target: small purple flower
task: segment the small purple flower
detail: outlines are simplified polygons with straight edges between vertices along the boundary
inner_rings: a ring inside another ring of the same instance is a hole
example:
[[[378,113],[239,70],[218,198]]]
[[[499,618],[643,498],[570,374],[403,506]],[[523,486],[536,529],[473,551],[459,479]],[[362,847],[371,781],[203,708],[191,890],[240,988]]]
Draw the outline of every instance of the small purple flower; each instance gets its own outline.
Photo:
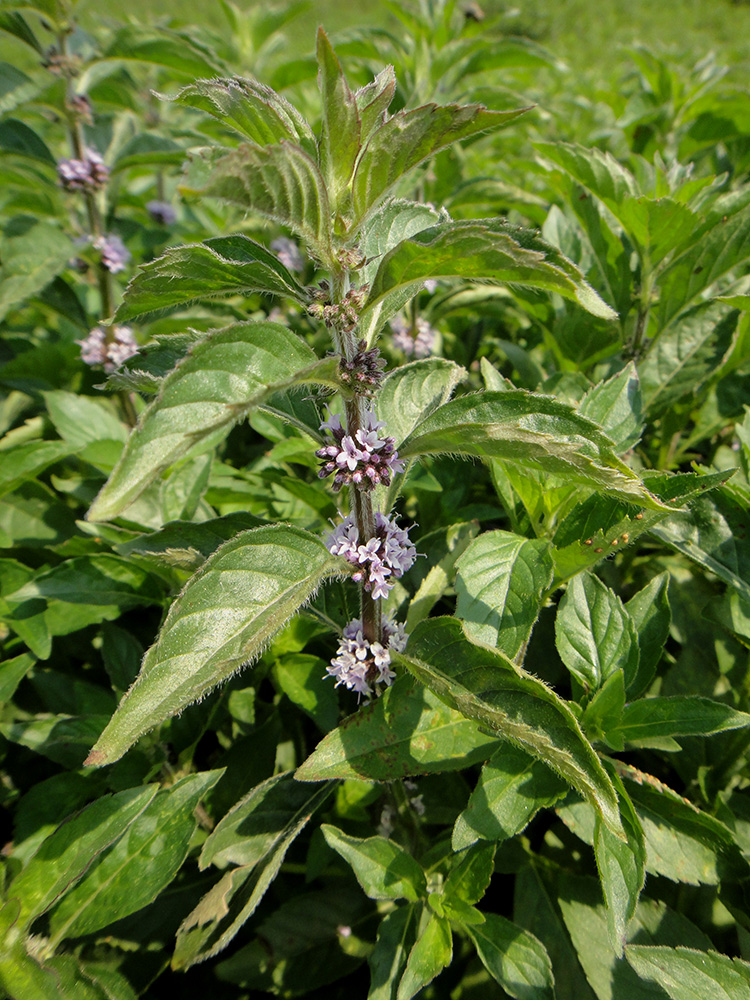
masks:
[[[336,679],[336,687],[342,684],[348,689],[356,691],[360,695],[371,695],[379,683],[389,687],[395,678],[395,673],[391,668],[391,649],[398,652],[404,650],[408,636],[405,635],[403,625],[397,625],[387,618],[383,624],[383,642],[370,642],[364,637],[362,621],[355,618],[345,626],[338,646],[337,653],[327,668],[328,675]]]
[[[387,597],[395,579],[400,578],[413,564],[416,558],[416,549],[408,536],[408,531],[398,527],[395,519],[389,519],[378,511],[375,516],[375,535],[364,544],[360,544],[358,531],[352,515],[347,516],[326,538],[325,543],[330,553],[340,556],[356,568],[352,578],[357,582],[362,582],[365,589],[376,599]]]
[[[407,357],[424,358],[432,354],[435,346],[435,330],[421,317],[416,319],[415,325],[411,326],[401,317],[397,316],[390,321],[392,332],[392,345],[403,352]]]
[[[109,177],[109,170],[99,153],[87,147],[82,158],[61,159],[57,164],[57,171],[59,179],[64,189],[70,191],[81,191],[85,190],[94,191],[101,189],[107,184]]]
[[[116,370],[125,360],[138,352],[138,347],[131,328],[126,326],[118,325],[109,328],[98,326],[92,329],[86,338],[75,342],[81,346],[81,358],[85,363],[94,367],[102,366],[106,372],[110,373]]]
[[[112,273],[118,273],[125,269],[132,255],[118,235],[114,234],[98,237],[94,242],[94,247],[101,251],[101,261],[103,266]]]
[[[177,217],[175,209],[167,202],[159,200],[150,200],[145,206],[152,219],[157,223],[163,226],[168,226],[173,225],[176,221]]]
[[[319,427],[323,430],[327,430],[333,439],[333,443],[326,443],[314,453],[322,461],[318,478],[325,478],[335,472],[333,488],[336,493],[345,485],[353,485],[365,490],[370,490],[380,484],[389,485],[392,473],[402,473],[405,468],[395,448],[395,439],[391,437],[381,438],[377,432],[386,425],[377,420],[373,410],[366,410],[364,425],[356,430],[354,437],[345,433],[338,415],[333,415]]]
[[[276,254],[279,260],[288,270],[299,273],[304,271],[305,263],[304,259],[296,243],[290,239],[283,236],[272,241],[271,248]]]

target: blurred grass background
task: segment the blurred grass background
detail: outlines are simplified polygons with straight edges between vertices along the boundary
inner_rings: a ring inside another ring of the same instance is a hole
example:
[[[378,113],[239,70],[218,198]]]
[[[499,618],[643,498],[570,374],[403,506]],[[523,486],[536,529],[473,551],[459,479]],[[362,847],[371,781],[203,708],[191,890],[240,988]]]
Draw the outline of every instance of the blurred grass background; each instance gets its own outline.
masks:
[[[521,0],[515,4],[496,0],[478,1],[488,18],[499,13],[509,33],[524,34],[547,46],[575,70],[607,70],[619,48],[640,43],[656,51],[696,60],[713,50],[721,54],[721,61],[731,65],[732,81],[743,86],[750,72],[750,0]],[[331,36],[341,29],[374,25],[399,30],[399,22],[387,5],[377,0],[316,0],[285,30],[296,47],[295,56],[312,50],[316,26],[323,24]],[[173,19],[181,24],[214,25],[224,16],[215,0],[132,0],[103,7],[102,0],[82,0],[78,8],[83,23],[93,24],[100,19],[124,20],[131,17],[144,24]],[[249,9],[257,5],[257,0],[236,0],[238,8]]]

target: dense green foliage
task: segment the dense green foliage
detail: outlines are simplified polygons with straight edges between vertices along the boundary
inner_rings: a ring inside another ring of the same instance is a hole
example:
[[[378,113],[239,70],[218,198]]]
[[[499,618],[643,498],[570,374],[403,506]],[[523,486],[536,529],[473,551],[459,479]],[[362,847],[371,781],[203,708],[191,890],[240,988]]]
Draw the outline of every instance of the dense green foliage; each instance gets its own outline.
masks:
[[[296,8],[240,10],[222,1],[227,33],[114,24],[95,36],[79,28],[70,0],[2,0],[0,28],[12,58],[0,63],[0,319],[0,644],[0,795],[7,829],[0,886],[0,993],[12,1000],[275,996],[548,1000],[742,999],[750,993],[750,542],[747,537],[750,496],[750,95],[726,81],[718,61],[686,64],[635,48],[593,99],[538,42],[451,1],[388,5],[403,26],[318,35],[315,55],[289,50],[281,30]]]

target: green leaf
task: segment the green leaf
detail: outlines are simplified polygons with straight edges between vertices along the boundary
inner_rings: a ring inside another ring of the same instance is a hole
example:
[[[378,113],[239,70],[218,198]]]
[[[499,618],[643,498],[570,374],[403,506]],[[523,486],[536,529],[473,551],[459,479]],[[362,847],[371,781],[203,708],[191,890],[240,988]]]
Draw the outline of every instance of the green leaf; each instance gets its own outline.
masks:
[[[27,158],[51,166],[55,166],[55,160],[47,145],[37,133],[23,122],[13,119],[6,119],[0,125],[0,148],[6,153]],[[21,74],[21,79],[8,81],[8,74],[17,72],[4,63],[0,63],[0,86],[14,81],[18,85],[13,87],[10,98],[6,93],[0,94],[0,108],[5,104],[8,108],[12,107],[15,99],[25,100],[24,93],[29,97],[39,88],[31,81],[24,87],[24,80],[29,80]]]
[[[470,846],[460,854],[443,887],[444,902],[452,902],[461,901],[471,906],[481,900],[489,885],[494,869],[495,845],[479,844],[475,846]]]
[[[244,512],[238,512],[197,524],[186,521],[174,521],[155,531],[134,537],[117,545],[117,552],[124,557],[137,556],[161,564],[166,563],[195,571],[223,543],[234,537],[241,531],[257,527],[262,523],[260,519]]]
[[[268,146],[285,140],[298,144],[311,156],[316,156],[316,140],[309,125],[296,109],[283,97],[270,88],[255,80],[235,77],[230,79],[200,79],[182,89],[173,97],[164,99],[176,101],[181,104],[202,109],[258,146]]]
[[[703,292],[729,271],[746,261],[750,255],[750,205],[737,213],[723,217],[696,239],[690,241],[684,252],[671,261],[660,275],[660,294],[657,309],[657,320],[659,328],[663,328],[675,321],[681,311],[697,299]]]
[[[395,909],[385,916],[378,928],[376,944],[368,959],[371,973],[371,983],[367,1000],[395,1000],[395,992],[403,974],[408,957],[418,938],[420,930],[425,918],[429,919],[426,909],[418,904],[409,904]]]
[[[419,423],[448,400],[456,387],[466,376],[465,368],[441,358],[428,358],[415,361],[401,366],[388,373],[378,394],[376,404],[378,417],[385,422],[388,434],[394,438],[398,447],[403,442]]]
[[[282,692],[298,707],[312,718],[325,733],[334,729],[339,719],[339,711],[337,694],[326,670],[328,664],[318,656],[304,653],[289,653],[279,658],[275,663],[273,676]]]
[[[363,891],[372,899],[405,899],[414,902],[426,895],[427,885],[424,873],[418,862],[394,841],[378,836],[362,839],[348,836],[334,826],[322,824],[321,829],[328,845],[350,864]]]
[[[205,75],[214,75],[221,70],[221,64],[215,53],[186,31],[178,31],[162,26],[155,28],[133,24],[127,24],[117,28],[110,44],[104,54],[104,59],[146,62],[167,67],[176,74],[193,78]],[[80,92],[87,92],[83,82],[79,81]]]
[[[165,380],[157,397],[143,414],[110,478],[90,509],[88,519],[110,520],[131,504],[164,469],[207,439],[220,440],[234,424],[280,389],[314,383],[334,385],[338,359],[331,357],[318,361],[314,352],[293,333],[273,322],[237,324],[212,333],[195,347]]]
[[[70,455],[74,450],[68,443],[57,441],[32,441],[2,450],[2,463],[0,467],[0,496],[5,496],[26,480],[35,478],[47,467]]]
[[[287,227],[297,234],[306,242],[311,253],[325,266],[333,267],[333,253],[330,241],[330,204],[325,182],[314,159],[298,145],[285,141],[265,148],[244,145],[212,163],[209,182],[197,193],[223,199]]]
[[[276,525],[245,531],[219,548],[191,579],[172,606],[154,645],[147,652],[139,675],[88,758],[88,763],[99,765],[117,760],[141,735],[194,702],[260,654],[265,644],[315,592],[324,580],[341,572],[339,560],[330,554],[321,540],[304,530],[286,525]]]
[[[682,696],[641,698],[626,705],[617,730],[630,745],[648,746],[651,739],[679,736],[706,736],[747,727],[750,723],[750,714],[736,710],[720,702],[691,695]]]
[[[509,224],[503,220],[487,219],[443,222],[415,233],[398,244],[383,257],[374,278],[360,318],[361,333],[371,341],[380,327],[430,278],[455,278],[476,279],[493,284],[511,283],[556,292],[577,302],[594,315],[607,319],[615,318],[615,314],[586,282],[580,270],[557,249],[530,230]]]
[[[418,424],[399,449],[400,456],[406,458],[418,455],[446,453],[500,460],[517,465],[559,475],[568,483],[577,483],[596,490],[612,494],[630,503],[653,509],[663,510],[668,507],[646,488],[639,478],[615,456],[611,442],[598,427],[557,398],[516,390],[490,391],[460,397],[445,404]]]
[[[365,216],[406,173],[431,156],[456,142],[490,129],[504,126],[526,112],[528,108],[501,112],[489,111],[481,105],[442,105],[428,104],[412,110],[401,110],[386,120],[373,133],[359,159],[352,183],[354,217],[351,228],[358,227]]]
[[[666,509],[639,508],[633,504],[602,495],[593,495],[575,506],[569,514],[562,519],[554,535],[553,559],[555,566],[555,583],[559,584],[583,570],[589,568],[624,545],[630,544],[670,515],[666,505],[681,506],[726,481],[732,475],[731,471],[704,475],[693,473],[667,474],[644,474],[644,482],[648,490],[664,502]]]
[[[493,645],[513,660],[524,651],[540,611],[545,593],[552,583],[553,569],[549,543],[545,540],[531,540],[509,532],[499,530],[484,533],[472,541],[457,562],[456,590],[457,594],[456,616],[464,621],[467,633],[476,641]]]
[[[707,381],[720,365],[731,346],[739,315],[737,311],[728,312],[724,304],[715,300],[710,300],[694,307],[679,317],[679,321],[661,332],[639,365],[639,371],[645,408],[651,420],[661,416],[678,402],[685,401],[693,405]]]
[[[203,795],[217,783],[224,771],[209,771],[184,777],[171,786],[160,791],[112,848],[96,860],[83,877],[54,910],[50,919],[51,936],[55,946],[64,939],[89,934],[131,914],[152,902],[172,880],[187,856],[190,841],[197,827],[194,811]]]
[[[256,786],[227,812],[205,841],[200,857],[199,865],[202,870],[211,865],[222,868],[231,864],[241,866],[254,866],[266,857],[289,830],[308,820],[321,801],[319,788],[311,790],[310,786],[293,780],[292,772],[287,771],[269,778]],[[328,790],[329,794],[334,790],[332,785]]]
[[[750,989],[750,964],[738,958],[731,958],[713,951],[705,952],[682,947],[673,948],[630,945],[626,950],[626,958],[635,971],[645,980],[656,983],[663,988],[672,1000],[744,1000]]]
[[[623,670],[626,679],[634,677],[638,669],[639,657],[638,637],[634,622],[626,610],[620,598],[596,577],[590,574],[580,574],[571,581],[560,603],[555,623],[556,645],[563,662],[586,690],[595,690],[618,670]]]
[[[117,556],[104,553],[100,555],[84,556],[69,560],[37,575],[20,589],[6,595],[6,599],[17,604],[41,598],[50,601],[59,601],[69,604],[112,607],[122,610],[144,605],[162,603],[163,590],[152,576],[140,567]]]
[[[17,899],[21,904],[16,926],[22,929],[47,909],[83,875],[95,857],[119,839],[144,810],[157,793],[158,787],[153,785],[130,789],[98,799],[62,825],[44,841],[32,859],[12,883],[8,892],[8,899]]]
[[[480,925],[466,925],[464,929],[476,947],[479,957],[487,970],[509,996],[517,1000],[554,1000],[555,994],[553,969],[547,951],[539,940],[527,931],[503,917],[495,914],[484,914],[485,922]]]
[[[183,922],[178,930],[175,952],[172,962],[174,969],[185,969],[218,953],[230,943],[244,924],[255,911],[279,871],[289,849],[316,809],[328,799],[334,786],[329,784],[312,792],[307,791],[306,805],[292,812],[286,807],[280,817],[269,810],[264,817],[273,827],[273,834],[264,840],[258,839],[249,853],[251,859],[248,864],[231,868],[203,898]],[[251,827],[259,834],[261,823],[251,822]],[[264,791],[275,784],[275,779],[262,785]],[[288,792],[287,775],[281,777]],[[262,813],[253,818],[261,822]]]
[[[124,322],[137,316],[204,298],[238,294],[248,295],[254,292],[264,292],[291,297],[300,302],[307,301],[306,292],[277,257],[249,237],[240,234],[224,237],[214,237],[202,243],[167,249],[163,256],[142,266],[129,285],[114,318],[116,322]]]
[[[514,837],[524,829],[540,809],[551,806],[568,792],[568,785],[542,762],[516,746],[506,745],[484,766],[466,807],[456,819],[452,836],[452,847],[456,852],[479,840],[501,841]]]
[[[417,774],[459,770],[490,756],[497,747],[497,741],[484,733],[479,725],[448,706],[430,691],[408,677],[401,677],[377,700],[346,719],[323,739],[294,775],[299,781],[318,781],[333,778],[358,778],[366,780],[392,780]]]
[[[69,259],[75,255],[75,247],[71,239],[53,223],[25,216],[19,216],[7,223],[0,244],[0,319],[4,318],[9,311],[40,291],[58,274],[65,268]]]
[[[650,685],[661,657],[664,645],[669,635],[671,623],[671,611],[668,597],[669,573],[662,573],[652,579],[649,584],[637,593],[626,603],[625,608],[636,626],[640,656],[636,674],[627,679],[626,692],[632,700],[642,694]]]
[[[396,1000],[410,1000],[426,986],[445,968],[450,965],[452,957],[452,936],[449,920],[432,913],[424,926],[420,926],[420,932],[408,956],[403,974],[398,985]]]
[[[104,440],[109,441],[126,442],[128,435],[128,429],[116,415],[112,404],[107,399],[98,399],[62,390],[44,392],[44,399],[50,419],[60,436],[73,448],[82,448],[92,443]]]
[[[600,425],[605,432],[613,441],[619,454],[627,451],[635,446],[640,439],[643,430],[642,413],[642,400],[639,379],[634,363],[630,362],[623,370],[609,379],[601,382],[586,393],[579,406],[579,410],[582,414]]]
[[[475,520],[452,525],[441,534],[441,546],[428,556],[430,568],[410,601],[406,621],[406,632],[410,633],[418,623],[428,617],[431,610],[452,586],[455,575],[455,563],[470,542],[478,533],[479,527]]]
[[[346,189],[352,176],[360,147],[362,125],[355,97],[349,87],[338,60],[324,30],[320,26],[317,36],[318,84],[321,96],[322,113],[320,151],[320,162],[333,205],[338,206],[341,195]]]
[[[610,943],[616,955],[621,956],[626,937],[628,923],[635,913],[640,893],[644,885],[646,874],[646,850],[643,831],[637,815],[621,781],[614,776],[620,804],[620,813],[627,840],[616,837],[602,822],[600,816],[596,817],[593,841],[595,855],[607,911],[607,919]]]
[[[441,218],[440,214],[432,205],[393,198],[383,203],[370,219],[359,243],[359,250],[366,262],[360,272],[362,284],[370,284],[374,278],[380,265],[381,258],[400,243],[416,234],[437,224]]]
[[[505,739],[540,759],[589,800],[616,835],[622,835],[615,791],[595,752],[585,738],[569,708],[540,680],[527,673],[499,652],[471,642],[458,620],[447,618],[435,618],[420,623],[410,637],[407,653],[396,654],[395,662],[402,664],[450,705]]]

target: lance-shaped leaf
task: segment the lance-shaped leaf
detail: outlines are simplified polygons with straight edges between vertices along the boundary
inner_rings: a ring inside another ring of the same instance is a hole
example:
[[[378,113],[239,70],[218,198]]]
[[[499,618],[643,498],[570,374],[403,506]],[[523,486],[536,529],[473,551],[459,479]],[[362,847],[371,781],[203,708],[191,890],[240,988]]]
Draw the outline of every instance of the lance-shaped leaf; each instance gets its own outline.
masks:
[[[456,618],[435,618],[420,623],[410,637],[406,653],[395,654],[395,661],[403,665],[448,704],[495,733],[540,759],[589,800],[609,828],[618,836],[622,836],[617,797],[611,781],[566,704],[540,680],[518,667],[501,653],[486,646],[473,644]]]
[[[316,141],[310,126],[294,106],[271,88],[254,80],[243,78],[225,79],[200,79],[182,89],[173,97],[165,99],[206,111],[215,118],[236,131],[258,146],[268,146],[286,140],[298,144],[311,156],[315,156]]]
[[[682,947],[672,948],[661,946],[631,945],[626,948],[625,954],[629,963],[642,979],[659,984],[672,1000],[744,1000],[750,992],[750,964],[738,958],[734,958],[712,951],[705,952]]]
[[[505,840],[521,832],[540,809],[551,806],[569,790],[567,784],[537,758],[516,746],[505,746],[484,767],[466,806],[455,822],[452,837],[453,851],[462,850],[478,840],[499,841]]]
[[[496,219],[443,222],[415,233],[388,252],[381,260],[360,318],[360,329],[369,339],[403,304],[429,278],[462,278],[498,284],[511,283],[552,291],[577,302],[594,315],[607,319],[615,319],[616,315],[585,280],[581,271],[556,248],[533,231]]]
[[[341,572],[341,561],[330,554],[320,539],[301,529],[282,524],[261,527],[242,533],[219,548],[190,580],[172,606],[157,639],[144,658],[140,674],[125,696],[86,762],[99,765],[117,760],[141,735],[204,696],[208,691],[259,655],[265,644],[315,592],[324,580]]]
[[[279,390],[311,383],[335,384],[336,358],[318,360],[311,349],[286,328],[270,322],[238,324],[213,333],[195,347],[165,380],[157,397],[143,414],[110,478],[95,501],[88,515],[90,520],[107,520],[116,516],[137,498],[162,471],[210,436],[216,441],[220,440],[236,422]]]
[[[485,923],[478,925],[465,925],[465,930],[476,947],[478,955],[489,973],[503,988],[506,993],[517,1000],[554,1000],[555,996],[553,969],[549,956],[543,944],[532,934],[503,917],[495,914],[485,914]]]
[[[480,726],[460,712],[450,708],[441,699],[408,676],[398,678],[382,697],[345,720],[319,743],[315,751],[298,769],[294,777],[301,781],[319,781],[332,778],[355,778],[380,781],[402,778],[410,775],[458,770],[491,756],[497,748],[497,740],[483,732]]]
[[[650,740],[657,740],[677,736],[704,736],[747,727],[750,723],[750,714],[734,709],[730,706],[708,698],[687,695],[683,696],[641,698],[626,705],[616,731],[627,743],[648,746]]]
[[[410,951],[403,974],[398,985],[396,1000],[411,1000],[445,968],[450,965],[452,957],[452,935],[449,919],[430,913],[426,923],[422,922],[417,939]]]
[[[144,810],[157,793],[157,785],[128,789],[111,796],[105,796],[92,803],[46,838],[33,858],[12,883],[7,894],[9,899],[20,901],[20,910],[15,922],[18,927],[25,927],[48,908],[86,871],[93,859],[119,838]]]
[[[552,583],[553,569],[549,543],[545,540],[533,540],[505,531],[485,532],[472,542],[458,561],[456,581],[457,601],[456,616],[466,622],[466,631],[475,639],[495,646],[512,659],[524,649],[540,611],[544,593]]]
[[[434,154],[458,141],[488,130],[506,125],[530,109],[524,108],[501,112],[487,110],[483,105],[443,105],[429,104],[409,111],[402,110],[385,121],[372,135],[359,160],[352,184],[354,215],[354,227],[358,226],[367,212],[374,207],[393,185],[410,170]]]
[[[300,302],[308,300],[305,291],[278,258],[252,239],[243,235],[211,238],[202,243],[167,249],[164,255],[143,266],[129,284],[124,299],[115,316],[115,322],[125,322],[137,316],[204,298],[260,292],[289,296]]]
[[[346,188],[352,175],[357,157],[360,151],[361,131],[362,126],[355,97],[350,89],[337,58],[324,30],[320,26],[317,36],[318,82],[321,95],[322,115],[322,130],[320,148],[320,161],[333,205],[337,205],[341,194]]]
[[[328,845],[348,862],[364,892],[373,899],[405,899],[414,902],[427,894],[426,878],[421,866],[405,849],[393,841],[381,836],[375,836],[364,839],[348,836],[335,826],[323,824],[321,829]]]
[[[29,441],[4,450],[2,464],[0,468],[0,497],[4,496],[26,480],[35,478],[44,469],[74,452],[75,447],[63,441]]]
[[[313,254],[325,265],[332,265],[333,253],[330,242],[330,211],[328,194],[323,177],[313,158],[300,147],[290,142],[284,141],[266,148],[244,145],[215,161],[207,184],[198,194],[221,198],[288,227],[304,239]]]
[[[579,406],[580,412],[600,425],[615,443],[618,453],[623,453],[637,444],[642,434],[642,399],[637,371],[632,361],[620,372],[589,390],[583,398]]]
[[[636,676],[639,660],[638,638],[635,624],[618,596],[596,577],[589,574],[580,574],[571,581],[559,607],[555,623],[556,645],[563,662],[587,690],[595,690],[618,670],[624,671],[626,683]]]
[[[392,66],[388,66],[375,76],[371,83],[357,90],[354,96],[361,124],[361,135],[360,140],[362,144],[366,143],[374,130],[380,126],[385,120],[386,112],[394,96],[396,88],[395,72]]]
[[[50,923],[52,939],[56,945],[65,938],[82,936],[106,926],[132,913],[153,901],[161,890],[171,882],[185,858],[197,824],[194,812],[202,796],[219,781],[223,771],[217,770],[185,776],[170,787],[161,790],[115,845],[95,862],[83,878],[65,897],[52,914]]]
[[[262,783],[228,815],[230,828],[243,810],[248,821],[247,840],[244,846],[245,863],[231,868],[201,900],[183,922],[178,930],[173,966],[179,969],[185,969],[223,950],[253,913],[278,873],[288,850],[315,812],[329,797],[335,787],[332,783],[312,789],[300,785],[295,789],[288,772]],[[226,846],[232,829],[217,827],[218,840]],[[243,852],[242,842],[243,824],[234,830],[236,846]],[[264,799],[269,790],[277,808]]]
[[[611,441],[596,424],[581,415],[571,406],[555,398],[517,390],[492,391],[460,397],[445,404],[417,425],[399,449],[400,456],[406,459],[417,455],[446,453],[500,460],[562,476],[568,484],[577,483],[641,506],[663,510],[670,508],[647,490],[641,480],[616,455]]]

